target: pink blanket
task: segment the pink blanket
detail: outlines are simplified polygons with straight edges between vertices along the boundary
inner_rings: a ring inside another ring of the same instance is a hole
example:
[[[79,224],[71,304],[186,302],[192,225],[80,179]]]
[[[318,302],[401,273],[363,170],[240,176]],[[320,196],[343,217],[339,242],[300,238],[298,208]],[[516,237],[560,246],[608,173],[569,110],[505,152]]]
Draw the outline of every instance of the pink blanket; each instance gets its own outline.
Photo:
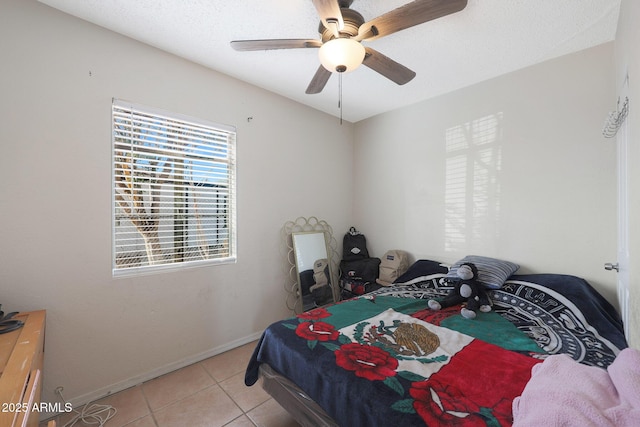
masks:
[[[521,396],[513,400],[514,427],[533,426],[554,426],[635,427],[640,426],[640,351],[629,348],[622,350],[607,370],[580,364],[565,355],[556,355],[548,357],[544,362],[532,367],[532,376]]]

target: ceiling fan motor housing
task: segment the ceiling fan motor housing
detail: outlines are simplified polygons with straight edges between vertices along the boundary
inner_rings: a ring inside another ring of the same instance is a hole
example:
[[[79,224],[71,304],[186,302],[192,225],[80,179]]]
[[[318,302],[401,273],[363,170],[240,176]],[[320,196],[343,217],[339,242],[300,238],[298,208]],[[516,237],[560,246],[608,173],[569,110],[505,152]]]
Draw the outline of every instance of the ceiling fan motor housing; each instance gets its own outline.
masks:
[[[340,37],[350,38],[356,36],[360,27],[365,21],[361,14],[353,9],[343,8],[341,10],[343,16],[344,28],[340,30]],[[325,27],[322,22],[320,22],[318,31],[319,31],[323,43],[335,38],[332,30]]]

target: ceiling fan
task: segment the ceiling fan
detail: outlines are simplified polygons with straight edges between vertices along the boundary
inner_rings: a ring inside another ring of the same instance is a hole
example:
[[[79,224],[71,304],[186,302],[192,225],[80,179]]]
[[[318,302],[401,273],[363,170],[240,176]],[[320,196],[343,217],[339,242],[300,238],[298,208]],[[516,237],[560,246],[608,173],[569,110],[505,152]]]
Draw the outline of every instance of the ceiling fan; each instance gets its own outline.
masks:
[[[231,45],[235,50],[242,51],[307,48],[318,48],[321,64],[306,90],[307,94],[321,93],[333,71],[340,73],[349,72],[363,64],[399,85],[407,83],[415,77],[415,72],[371,48],[362,45],[361,41],[371,41],[420,24],[460,11],[466,7],[468,0],[415,0],[366,22],[360,13],[349,8],[354,0],[311,0],[321,19],[319,27],[320,39],[286,39],[244,40],[232,41]]]

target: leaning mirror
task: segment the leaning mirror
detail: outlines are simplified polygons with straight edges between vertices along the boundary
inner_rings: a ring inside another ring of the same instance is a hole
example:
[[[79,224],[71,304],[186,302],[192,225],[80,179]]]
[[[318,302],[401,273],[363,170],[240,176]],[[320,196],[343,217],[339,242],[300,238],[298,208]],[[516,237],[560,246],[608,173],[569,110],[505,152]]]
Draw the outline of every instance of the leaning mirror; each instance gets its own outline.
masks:
[[[331,227],[325,222],[314,217],[306,218],[301,217],[293,221],[287,222],[282,230],[288,261],[290,281],[285,285],[288,292],[287,305],[295,314],[328,304],[336,301],[337,290],[337,263],[339,259],[336,251],[337,243],[333,237]]]
[[[331,275],[326,240],[324,232],[300,232],[292,234],[292,239],[294,250],[296,268],[303,308],[304,311],[333,302],[333,294],[331,284]]]

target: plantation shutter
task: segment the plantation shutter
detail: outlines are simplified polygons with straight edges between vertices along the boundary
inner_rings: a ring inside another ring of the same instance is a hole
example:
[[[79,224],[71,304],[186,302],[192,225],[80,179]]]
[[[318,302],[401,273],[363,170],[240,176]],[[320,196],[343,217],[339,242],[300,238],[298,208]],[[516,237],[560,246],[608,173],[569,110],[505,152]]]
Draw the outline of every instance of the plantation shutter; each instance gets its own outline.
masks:
[[[137,105],[114,99],[112,107],[113,154],[113,274],[189,264],[230,262],[235,261],[235,128]]]

